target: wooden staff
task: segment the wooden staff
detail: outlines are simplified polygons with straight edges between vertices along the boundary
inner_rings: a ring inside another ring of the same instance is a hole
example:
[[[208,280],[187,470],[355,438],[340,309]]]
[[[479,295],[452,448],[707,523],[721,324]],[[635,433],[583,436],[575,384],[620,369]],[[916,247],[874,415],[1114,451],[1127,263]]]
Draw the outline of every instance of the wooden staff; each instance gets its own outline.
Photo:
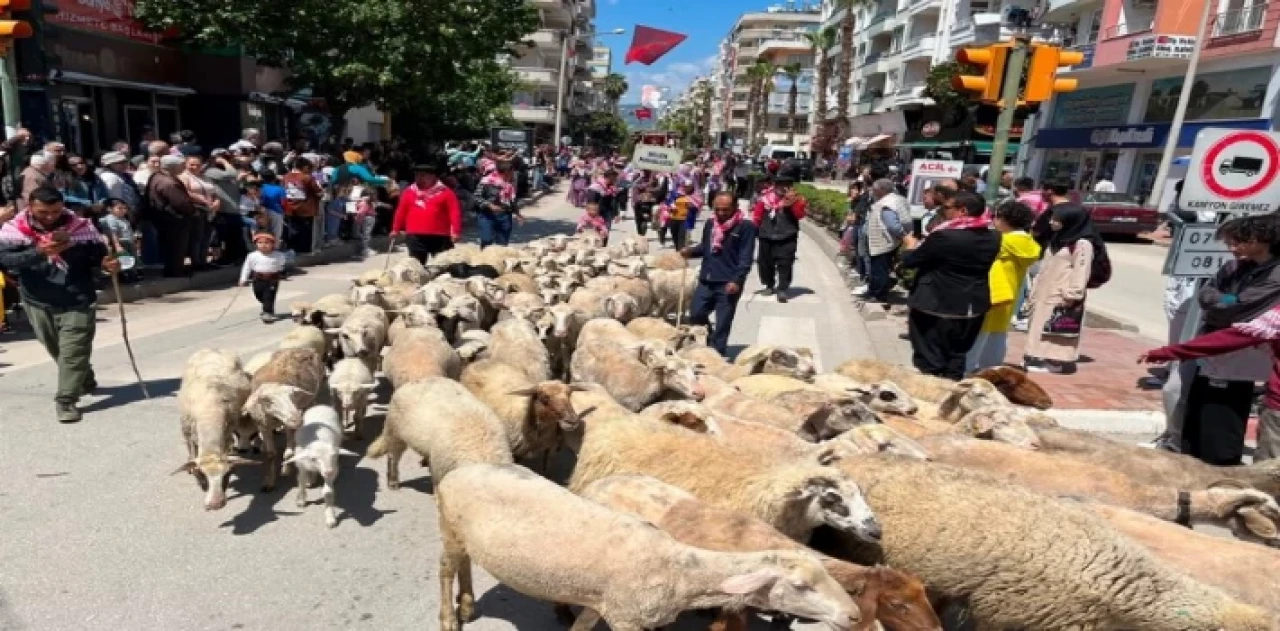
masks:
[[[123,340],[131,366],[143,395],[147,399],[151,399],[145,383],[140,373],[132,347],[127,328],[127,321],[119,277],[118,272],[111,272],[111,279],[116,298]]]
[[[384,274],[388,272],[391,262],[392,254],[394,250],[396,239],[398,235],[393,234],[389,240],[385,263],[384,264]]]
[[[686,290],[687,275],[689,268],[688,259],[682,257],[684,262],[682,270],[678,300],[678,309],[676,325],[678,329],[682,324],[684,312],[684,301]]]

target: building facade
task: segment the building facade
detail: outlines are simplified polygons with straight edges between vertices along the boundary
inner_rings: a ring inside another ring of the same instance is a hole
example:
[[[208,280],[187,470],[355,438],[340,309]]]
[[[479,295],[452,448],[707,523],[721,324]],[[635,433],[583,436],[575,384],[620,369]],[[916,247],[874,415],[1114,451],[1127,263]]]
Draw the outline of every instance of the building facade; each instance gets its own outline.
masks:
[[[563,128],[567,127],[570,113],[576,111],[582,113],[588,109],[595,90],[592,72],[595,8],[595,0],[529,0],[539,12],[540,28],[527,39],[531,45],[521,49],[518,56],[508,61],[522,84],[512,99],[512,114],[516,121],[535,130],[536,142],[551,142],[557,118]],[[558,108],[560,90],[564,94],[562,110]],[[562,67],[566,76],[560,76]]]
[[[590,88],[585,100],[587,109],[591,111],[605,111],[611,108],[612,104],[609,100],[604,90],[604,81],[612,72],[612,50],[606,46],[595,46],[592,50],[592,55],[588,65],[591,73]]]
[[[714,135],[725,134],[732,146],[740,149],[746,146],[749,119],[748,104],[750,89],[744,82],[748,68],[761,58],[780,68],[793,63],[801,64],[801,72],[794,82],[799,90],[795,117],[789,114],[791,80],[782,73],[775,77],[763,122],[764,144],[785,144],[794,132],[794,143],[802,149],[808,149],[814,70],[814,53],[804,36],[820,26],[821,16],[818,4],[790,2],[784,5],[773,6],[764,11],[743,13],[720,46],[712,73],[713,107],[711,131]]]
[[[1187,61],[1194,46],[1204,0],[1129,2],[1118,0],[1059,0],[1050,3],[1046,19],[1063,21],[1068,43],[1085,54],[1085,62],[1066,73],[1080,81],[1077,91],[1057,95],[1038,117],[1026,173],[1040,180],[1062,180],[1088,191],[1102,178],[1114,182],[1117,190],[1145,198],[1150,195],[1184,82]],[[1192,86],[1184,123],[1177,140],[1177,156],[1189,155],[1199,130],[1216,127],[1273,130],[1278,89],[1280,4],[1246,4],[1236,0],[1207,0],[1214,3],[1201,58]]]

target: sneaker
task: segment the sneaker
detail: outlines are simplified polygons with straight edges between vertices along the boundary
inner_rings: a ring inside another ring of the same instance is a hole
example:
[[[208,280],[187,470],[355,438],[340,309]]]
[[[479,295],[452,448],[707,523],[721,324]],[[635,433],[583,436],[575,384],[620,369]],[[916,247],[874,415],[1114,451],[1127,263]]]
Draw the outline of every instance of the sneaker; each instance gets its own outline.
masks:
[[[775,290],[770,287],[765,287],[758,291],[757,293],[764,296],[770,296],[775,294]]]
[[[82,414],[75,403],[63,402],[58,402],[56,405],[56,417],[58,422],[66,424],[76,423],[82,420]]]
[[[789,299],[785,292],[777,292],[777,302],[784,304],[788,303]]]
[[[265,324],[273,324],[276,320],[276,315],[267,313],[262,313],[260,316],[261,321]]]
[[[1020,332],[1027,332],[1029,327],[1029,321],[1026,319],[1021,319],[1013,321],[1013,330]]]
[[[852,290],[851,294],[856,297],[865,297],[868,293],[868,286],[863,286],[859,287]]]

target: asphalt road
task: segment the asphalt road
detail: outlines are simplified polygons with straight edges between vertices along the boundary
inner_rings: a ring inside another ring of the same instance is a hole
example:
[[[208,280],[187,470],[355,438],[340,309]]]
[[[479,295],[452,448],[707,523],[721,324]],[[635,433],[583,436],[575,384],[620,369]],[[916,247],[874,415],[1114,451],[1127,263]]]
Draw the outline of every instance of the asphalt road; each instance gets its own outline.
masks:
[[[384,462],[345,457],[337,486],[338,528],[325,529],[317,491],[306,509],[295,507],[292,478],[285,478],[273,494],[258,493],[260,471],[248,467],[232,483],[226,508],[206,513],[195,481],[186,474],[170,475],[185,459],[174,397],[185,360],[198,348],[232,349],[245,358],[274,346],[292,324],[264,325],[257,320],[257,307],[247,290],[228,289],[187,293],[128,305],[133,344],[153,398],[143,401],[128,366],[112,304],[101,310],[95,358],[102,393],[85,400],[86,419],[78,425],[60,426],[53,419],[54,366],[31,338],[5,338],[0,354],[0,415],[5,429],[0,456],[0,630],[257,629],[436,629],[439,542],[429,474],[405,458],[403,489],[393,492],[382,489]],[[758,303],[746,309],[733,343],[748,344],[758,335],[781,336],[796,322],[807,322],[799,334],[822,343],[828,368],[859,351],[855,342],[827,323],[848,308],[837,276],[805,242],[800,277],[810,279],[807,298],[788,305]],[[548,606],[496,585],[482,570],[476,574],[480,619],[466,629],[541,631],[560,629]],[[284,283],[279,303],[344,290],[353,276],[384,259],[312,268]],[[564,207],[556,196],[521,231],[526,237],[570,230],[578,212]],[[708,621],[687,615],[677,630],[704,628]],[[237,293],[234,305],[221,322],[212,322]],[[384,407],[375,404],[371,414],[379,426]],[[354,442],[346,446],[362,453],[366,444]]]

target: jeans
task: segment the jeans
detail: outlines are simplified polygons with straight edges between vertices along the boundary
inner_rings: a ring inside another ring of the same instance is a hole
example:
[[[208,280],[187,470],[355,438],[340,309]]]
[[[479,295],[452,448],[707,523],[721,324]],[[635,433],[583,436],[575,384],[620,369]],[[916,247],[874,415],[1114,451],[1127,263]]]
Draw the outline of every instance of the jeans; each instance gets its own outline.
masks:
[[[209,223],[203,209],[195,216],[188,219],[188,248],[187,255],[190,259],[193,269],[202,269],[208,264],[208,253]]]
[[[262,313],[268,315],[274,315],[274,308],[279,284],[279,280],[254,279],[252,282],[252,290],[255,297],[262,306]]]
[[[1162,402],[1166,417],[1166,426],[1164,434],[1170,444],[1181,446],[1183,427],[1187,411],[1185,406],[1191,385],[1198,373],[1198,363],[1194,360],[1188,360],[1170,363],[1168,376],[1162,388]],[[1170,344],[1178,343],[1190,303],[1189,297],[1175,307],[1171,320],[1168,340]]]
[[[353,227],[356,231],[361,245],[361,257],[366,252],[370,250],[370,246],[372,235],[376,221],[376,217],[372,214],[355,220]]]
[[[55,400],[60,403],[75,404],[84,393],[84,385],[94,378],[90,362],[93,342],[96,330],[96,320],[93,308],[88,306],[75,308],[47,308],[26,304],[25,310],[36,337],[58,366],[58,383]]]
[[[638,235],[645,235],[652,219],[653,204],[646,202],[639,202],[635,204],[635,214],[634,218]]]
[[[477,214],[481,245],[482,249],[491,245],[508,246],[513,229],[513,219],[510,213],[502,212],[503,213],[483,212]]]
[[[714,312],[715,322],[708,339],[708,345],[723,356],[727,356],[728,340],[741,292],[730,296],[726,291],[727,283],[700,282],[695,290],[691,303],[690,323],[697,325],[709,325],[710,317]]]
[[[894,255],[894,251],[878,255],[870,256],[868,265],[867,288],[866,298],[876,300],[882,300],[886,299],[891,288],[890,269]]]
[[[339,239],[341,226],[343,220],[345,216],[345,200],[339,199],[334,199],[329,202],[324,215],[325,219],[324,241],[331,241]]]
[[[966,357],[966,373],[972,373],[979,370],[1003,365],[1007,351],[1007,332],[990,333],[984,332],[979,334],[972,347]]]
[[[143,239],[142,244],[142,263],[146,266],[150,267],[155,266],[162,266],[165,260],[160,246],[157,228],[153,221],[144,221],[141,226],[141,231]]]

